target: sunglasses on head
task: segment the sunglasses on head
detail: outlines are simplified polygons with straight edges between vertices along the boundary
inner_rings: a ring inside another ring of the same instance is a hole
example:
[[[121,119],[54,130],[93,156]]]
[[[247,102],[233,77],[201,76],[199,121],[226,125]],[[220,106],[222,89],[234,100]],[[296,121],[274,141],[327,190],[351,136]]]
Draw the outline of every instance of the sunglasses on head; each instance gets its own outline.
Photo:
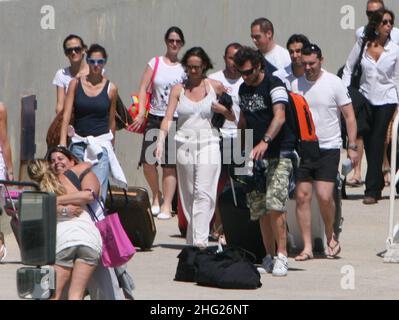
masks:
[[[78,53],[78,54],[82,52],[82,47],[77,46],[79,47],[74,47],[66,48],[65,50],[65,54],[69,55],[73,53],[73,52]]]
[[[250,76],[252,73],[253,75],[253,73],[255,69],[255,67],[252,68],[247,70],[239,70],[238,68],[238,72],[243,76]]]
[[[88,58],[87,61],[88,64],[93,65],[104,65],[106,63],[106,59],[102,58],[98,59]]]
[[[389,23],[392,27],[394,25],[394,21],[391,19],[386,19],[382,20],[382,23],[384,26],[388,24]]]

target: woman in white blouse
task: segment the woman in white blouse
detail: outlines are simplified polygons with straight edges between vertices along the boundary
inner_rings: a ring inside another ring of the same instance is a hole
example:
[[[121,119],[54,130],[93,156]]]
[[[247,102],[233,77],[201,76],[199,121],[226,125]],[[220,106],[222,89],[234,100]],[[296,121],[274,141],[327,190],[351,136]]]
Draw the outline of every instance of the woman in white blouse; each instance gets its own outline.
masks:
[[[367,98],[371,106],[372,113],[371,120],[371,130],[364,138],[365,149],[368,165],[366,177],[366,183],[365,196],[363,202],[365,204],[375,204],[381,196],[381,192],[384,186],[384,180],[382,171],[384,147],[384,141],[386,134],[388,125],[391,120],[399,102],[399,46],[391,40],[390,35],[394,22],[394,15],[392,11],[385,9],[374,13],[366,27],[365,35],[360,41],[356,43],[349,56],[344,70],[343,79],[344,83],[349,87],[352,73],[361,52],[362,44],[365,43],[361,62],[362,72],[359,91]]]

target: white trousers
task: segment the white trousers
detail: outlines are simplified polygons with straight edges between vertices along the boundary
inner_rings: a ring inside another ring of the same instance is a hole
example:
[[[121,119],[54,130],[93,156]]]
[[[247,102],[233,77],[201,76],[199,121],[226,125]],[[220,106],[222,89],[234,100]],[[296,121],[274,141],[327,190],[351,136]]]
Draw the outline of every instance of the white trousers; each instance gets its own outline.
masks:
[[[218,142],[212,142],[199,145],[195,143],[187,144],[177,142],[177,170],[179,193],[184,214],[188,222],[186,239],[187,244],[205,248],[208,244],[209,230],[209,226],[214,213],[216,202],[217,188],[221,167],[220,147]]]

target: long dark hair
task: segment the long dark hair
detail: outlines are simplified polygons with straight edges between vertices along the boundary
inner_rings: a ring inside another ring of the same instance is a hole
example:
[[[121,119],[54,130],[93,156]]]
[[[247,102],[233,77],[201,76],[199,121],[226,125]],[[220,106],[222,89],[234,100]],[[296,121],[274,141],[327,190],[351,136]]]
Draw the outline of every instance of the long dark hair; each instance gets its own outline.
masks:
[[[373,13],[370,18],[369,22],[365,28],[365,30],[363,40],[364,42],[371,41],[369,42],[375,41],[378,37],[378,28],[382,22],[385,14],[389,14],[392,18],[392,19],[394,23],[395,17],[394,13],[390,10],[386,9],[381,9],[383,10],[378,10]],[[389,37],[390,39],[390,34]]]

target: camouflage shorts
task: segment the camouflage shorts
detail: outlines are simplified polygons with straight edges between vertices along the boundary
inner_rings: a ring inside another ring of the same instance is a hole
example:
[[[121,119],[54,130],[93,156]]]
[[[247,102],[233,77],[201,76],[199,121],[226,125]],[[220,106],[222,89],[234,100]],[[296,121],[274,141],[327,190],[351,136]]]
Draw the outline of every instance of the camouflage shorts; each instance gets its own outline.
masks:
[[[266,194],[255,191],[247,194],[247,202],[250,210],[251,220],[258,220],[263,215],[270,211],[276,211],[285,212],[288,198],[288,193],[289,181],[293,168],[291,160],[284,158],[278,159],[268,159],[268,164],[266,172]]]

